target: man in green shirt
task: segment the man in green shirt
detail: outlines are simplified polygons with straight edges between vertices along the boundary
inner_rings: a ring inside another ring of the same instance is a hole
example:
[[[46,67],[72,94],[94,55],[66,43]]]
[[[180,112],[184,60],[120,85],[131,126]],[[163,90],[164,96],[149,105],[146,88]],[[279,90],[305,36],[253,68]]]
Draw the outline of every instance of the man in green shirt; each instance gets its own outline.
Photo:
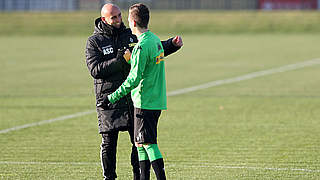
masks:
[[[138,37],[138,42],[135,46],[132,52],[131,58],[129,61],[131,68],[130,72],[127,78],[118,89],[107,97],[106,103],[114,103],[122,97],[131,92],[132,99],[135,107],[134,114],[134,139],[138,150],[140,170],[141,174],[139,179],[150,179],[150,167],[152,166],[158,180],[164,180],[166,179],[163,159],[157,144],[157,124],[162,110],[167,110],[166,84],[165,75],[164,52],[160,39],[158,37],[148,30],[149,16],[149,10],[144,4],[136,4],[130,7],[128,20],[130,28],[134,34]],[[176,41],[182,45],[181,37],[177,37]]]

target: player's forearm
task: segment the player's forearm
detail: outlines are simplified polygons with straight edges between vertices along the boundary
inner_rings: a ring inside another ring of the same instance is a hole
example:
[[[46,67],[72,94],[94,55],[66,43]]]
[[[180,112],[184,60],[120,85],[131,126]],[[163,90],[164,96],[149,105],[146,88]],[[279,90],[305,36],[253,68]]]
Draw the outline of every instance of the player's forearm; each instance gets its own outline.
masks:
[[[164,51],[164,55],[167,56],[173,53],[174,53],[182,47],[175,46],[172,42],[172,40],[175,38],[171,38],[165,41],[161,41]]]
[[[139,85],[141,79],[140,76],[134,76],[131,74],[129,74],[127,79],[125,81],[116,91],[109,95],[108,94],[108,99],[112,104],[119,100],[120,99],[125,96],[129,93],[135,88]]]
[[[137,50],[135,50],[133,51],[133,55],[131,56],[132,60],[131,69],[129,74],[127,78],[123,84],[113,93],[109,95],[108,96],[108,100],[112,103],[116,102],[118,100],[129,93],[132,90],[138,86],[142,78],[142,75],[144,71],[146,62],[146,59],[141,56],[141,48]]]

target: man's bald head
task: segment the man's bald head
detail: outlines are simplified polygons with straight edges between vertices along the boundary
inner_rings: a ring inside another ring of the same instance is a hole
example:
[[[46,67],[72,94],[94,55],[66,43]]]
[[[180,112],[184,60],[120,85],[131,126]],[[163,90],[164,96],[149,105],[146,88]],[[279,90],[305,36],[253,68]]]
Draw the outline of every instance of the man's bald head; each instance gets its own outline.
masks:
[[[101,10],[101,18],[103,22],[117,28],[119,28],[122,22],[122,18],[120,8],[116,5],[109,3],[103,6]]]

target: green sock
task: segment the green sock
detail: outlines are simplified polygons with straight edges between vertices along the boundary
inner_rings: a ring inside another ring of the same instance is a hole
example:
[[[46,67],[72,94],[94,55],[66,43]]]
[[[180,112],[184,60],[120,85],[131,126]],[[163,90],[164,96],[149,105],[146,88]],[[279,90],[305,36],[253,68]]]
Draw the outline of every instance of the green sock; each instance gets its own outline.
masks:
[[[146,146],[144,146],[144,147],[147,153],[151,163],[153,161],[155,160],[163,158],[162,157],[162,156],[157,144],[150,144]]]
[[[149,160],[148,155],[146,151],[143,147],[137,147],[138,154],[139,160],[140,161]]]

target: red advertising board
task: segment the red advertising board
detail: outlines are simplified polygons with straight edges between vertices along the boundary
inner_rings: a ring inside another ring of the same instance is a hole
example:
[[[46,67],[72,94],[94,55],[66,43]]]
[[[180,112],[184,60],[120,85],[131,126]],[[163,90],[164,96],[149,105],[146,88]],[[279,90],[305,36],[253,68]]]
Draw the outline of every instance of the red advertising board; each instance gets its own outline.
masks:
[[[317,9],[318,7],[318,0],[259,0],[259,9],[271,10],[274,9]]]

